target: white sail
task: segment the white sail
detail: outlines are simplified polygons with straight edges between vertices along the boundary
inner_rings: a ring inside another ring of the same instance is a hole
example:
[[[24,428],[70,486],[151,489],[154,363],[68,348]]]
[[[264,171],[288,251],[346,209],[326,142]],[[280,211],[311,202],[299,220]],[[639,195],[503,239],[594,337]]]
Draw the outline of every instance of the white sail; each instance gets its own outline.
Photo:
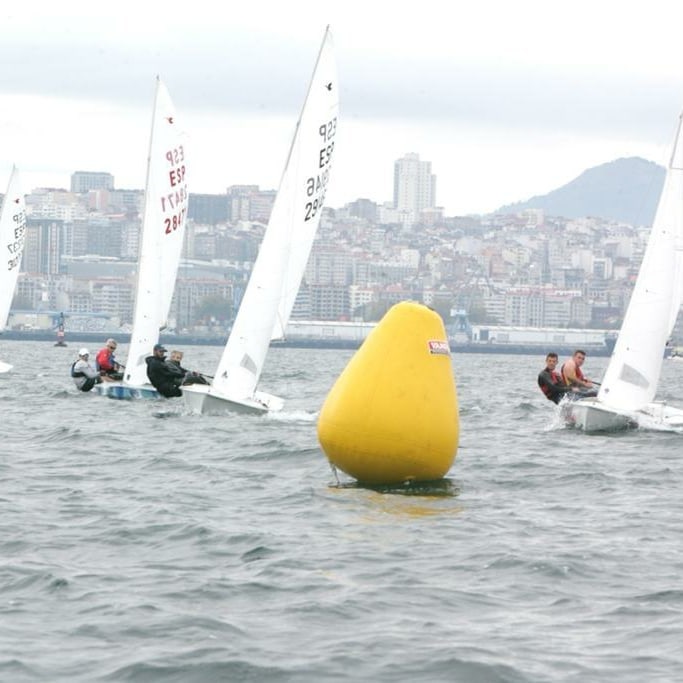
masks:
[[[303,213],[290,222],[290,236],[288,242],[288,257],[285,267],[282,292],[272,339],[282,338],[291,315],[309,257],[313,241],[319,225],[326,191],[329,181],[332,157],[336,140],[339,105],[339,93],[337,87],[337,70],[333,52],[333,42],[328,28],[320,51],[307,97],[298,126],[302,132],[297,145],[293,144],[288,165],[296,168],[300,179],[305,179],[304,183],[299,182],[288,198],[292,206],[280,209],[293,211],[295,207],[304,207]]]
[[[332,161],[338,116],[338,88],[331,36],[328,28],[325,34],[302,111],[296,129],[267,229],[229,338],[216,371],[211,392],[235,399],[252,398],[261,374],[271,338],[283,330],[291,313],[320,219]]]
[[[186,135],[178,125],[174,108],[167,90],[161,80],[157,79],[148,161],[144,208],[138,267],[133,328],[123,383],[138,386],[148,384],[145,359],[159,339],[160,330],[166,325],[175,284],[187,219],[188,194],[186,174]]]
[[[676,259],[672,306],[669,321],[669,336],[671,335],[677,320],[683,300],[683,171],[683,141],[679,140],[681,135],[683,114],[681,114],[674,144],[670,166],[670,170],[667,176],[667,181],[671,184],[666,193],[671,197],[672,206],[670,207],[672,224],[678,227],[675,243]]]
[[[0,214],[0,247],[2,251],[3,259],[0,265],[0,325],[0,332],[6,326],[15,290],[25,241],[26,221],[25,199],[21,188],[19,171],[13,167]]]
[[[598,400],[617,411],[639,411],[654,399],[659,380],[665,347],[681,302],[681,287],[680,250],[683,243],[683,143],[680,136],[683,117],[680,117],[673,150],[655,218],[638,276],[615,347],[599,391]]]

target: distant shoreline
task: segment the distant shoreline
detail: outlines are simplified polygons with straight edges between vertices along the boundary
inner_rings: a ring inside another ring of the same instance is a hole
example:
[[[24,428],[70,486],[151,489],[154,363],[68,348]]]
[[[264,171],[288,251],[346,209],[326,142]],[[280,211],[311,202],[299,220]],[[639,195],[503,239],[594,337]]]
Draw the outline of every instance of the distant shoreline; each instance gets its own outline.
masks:
[[[532,344],[473,343],[463,344],[451,342],[451,351],[453,355],[469,353],[513,355],[533,355],[544,356],[550,350],[562,355],[571,355],[576,348],[563,345],[556,345],[551,348],[546,345]],[[271,348],[305,348],[339,350],[357,350],[360,346],[363,340],[320,339],[312,338],[291,338],[286,340],[271,342]],[[107,337],[115,337],[119,343],[127,344],[130,340],[130,333],[92,332],[66,332],[64,340],[67,347],[79,344],[103,344]],[[161,334],[160,341],[166,345],[175,345],[224,346],[228,336],[208,336]],[[0,334],[0,340],[53,342],[56,347],[56,332],[51,330],[36,330],[26,331],[6,330]],[[610,357],[612,349],[606,345],[598,347],[585,344],[585,349],[590,357]]]

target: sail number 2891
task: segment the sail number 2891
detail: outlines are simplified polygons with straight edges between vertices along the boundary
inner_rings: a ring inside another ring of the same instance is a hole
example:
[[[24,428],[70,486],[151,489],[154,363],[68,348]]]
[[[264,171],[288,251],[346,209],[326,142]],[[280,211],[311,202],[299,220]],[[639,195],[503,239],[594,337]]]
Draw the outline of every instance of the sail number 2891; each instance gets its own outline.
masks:
[[[318,154],[318,168],[320,172],[315,177],[309,177],[306,181],[306,193],[310,200],[306,203],[304,220],[307,221],[312,219],[318,212],[322,208],[327,185],[329,180],[329,171],[334,148],[334,138],[336,133],[337,121],[336,117],[331,120],[319,126],[319,134],[322,139],[323,145]]]

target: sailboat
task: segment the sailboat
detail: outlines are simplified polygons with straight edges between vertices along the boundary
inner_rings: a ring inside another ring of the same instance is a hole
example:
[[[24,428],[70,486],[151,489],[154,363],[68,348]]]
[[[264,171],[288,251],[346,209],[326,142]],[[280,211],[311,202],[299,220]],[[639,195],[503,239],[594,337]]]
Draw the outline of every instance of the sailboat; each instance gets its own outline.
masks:
[[[147,379],[145,358],[151,354],[153,347],[159,340],[160,331],[166,327],[181,254],[186,223],[189,196],[187,186],[185,132],[178,126],[175,110],[165,85],[157,78],[148,160],[144,208],[138,265],[133,326],[123,380],[119,382],[104,382],[95,386],[98,393],[117,399],[144,398],[158,398],[159,394]]]
[[[282,409],[283,399],[256,389],[262,372],[271,340],[282,338],[296,298],[318,226],[328,185],[336,137],[338,114],[338,85],[331,33],[327,27],[301,113],[295,131],[269,222],[242,301],[211,385],[196,384],[182,388],[188,408],[198,413],[244,412],[259,413]]]
[[[588,432],[614,430],[635,427],[675,431],[683,428],[683,410],[654,401],[663,363],[665,348],[677,318],[683,297],[683,140],[681,136],[683,112],[679,120],[664,185],[644,256],[626,314],[597,397],[580,399],[563,404],[563,414],[569,423]]]
[[[25,199],[21,188],[19,170],[13,166],[0,214],[0,247],[3,261],[0,265],[0,331],[5,330],[16,286],[25,241],[26,221]],[[13,366],[0,360],[0,375],[9,372]]]

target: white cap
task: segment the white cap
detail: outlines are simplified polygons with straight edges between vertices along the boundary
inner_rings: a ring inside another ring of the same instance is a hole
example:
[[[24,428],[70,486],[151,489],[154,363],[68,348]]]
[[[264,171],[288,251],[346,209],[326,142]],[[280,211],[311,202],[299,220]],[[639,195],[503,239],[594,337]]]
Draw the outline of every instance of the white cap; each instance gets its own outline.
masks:
[[[79,356],[84,356],[89,355],[89,352],[87,348],[81,348],[78,353]]]

